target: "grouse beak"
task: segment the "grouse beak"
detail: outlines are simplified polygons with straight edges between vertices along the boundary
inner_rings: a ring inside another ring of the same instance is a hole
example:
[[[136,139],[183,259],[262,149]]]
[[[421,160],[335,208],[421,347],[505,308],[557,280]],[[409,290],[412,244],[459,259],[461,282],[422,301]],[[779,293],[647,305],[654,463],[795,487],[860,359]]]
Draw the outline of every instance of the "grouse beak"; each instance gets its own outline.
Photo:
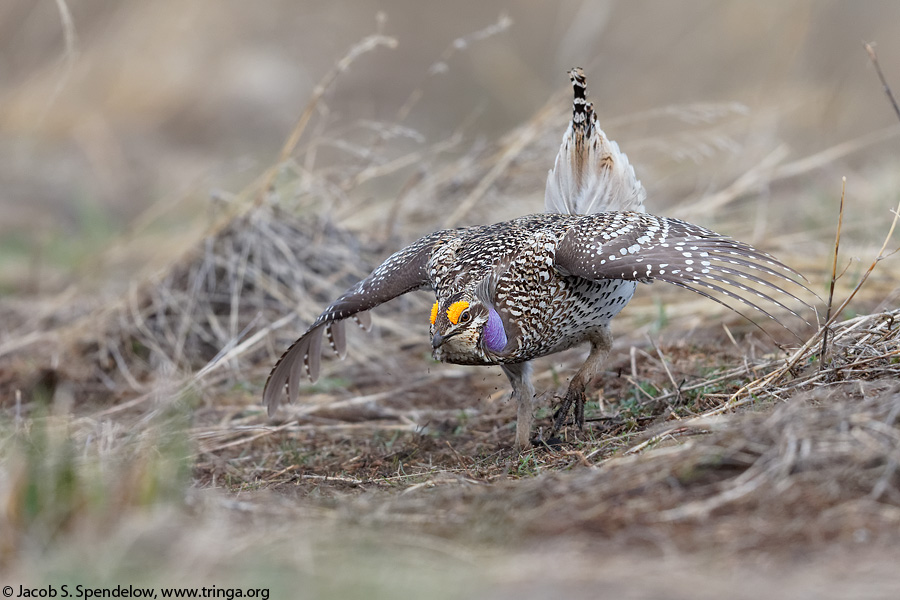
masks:
[[[446,335],[442,335],[438,333],[435,334],[432,340],[432,346],[435,350],[442,345],[446,340],[461,332],[461,330],[456,330]]]

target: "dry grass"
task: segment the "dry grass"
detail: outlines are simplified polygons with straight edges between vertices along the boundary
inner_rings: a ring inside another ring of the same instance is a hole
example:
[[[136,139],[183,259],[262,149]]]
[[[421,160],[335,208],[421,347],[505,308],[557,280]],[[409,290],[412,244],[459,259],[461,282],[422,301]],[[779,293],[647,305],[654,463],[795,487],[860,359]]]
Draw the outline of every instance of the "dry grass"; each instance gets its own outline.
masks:
[[[625,452],[597,464],[585,456],[560,458],[572,450],[558,452],[556,465],[544,458],[535,460],[543,476],[493,487],[490,494],[474,482],[405,494],[386,502],[375,512],[368,497],[350,505],[348,512],[385,520],[398,527],[411,523],[444,536],[463,532],[477,537],[517,539],[568,534],[611,540],[628,548],[645,545],[667,552],[703,552],[713,548],[722,552],[810,552],[829,542],[884,544],[897,544],[897,526],[900,522],[900,490],[897,485],[900,395],[894,378],[840,385],[797,395],[779,408],[737,418],[699,418],[684,422],[678,430],[655,438],[658,450],[637,456]],[[435,512],[445,518],[433,520]]]
[[[328,87],[340,79],[349,57],[323,82],[285,146],[283,157],[242,194],[222,198],[207,230],[180,258],[100,306],[77,289],[39,304],[3,301],[0,381],[5,433],[0,451],[0,566],[24,580],[78,576],[95,582],[141,577],[168,585],[201,581],[238,585],[262,581],[286,594],[300,581],[315,595],[353,596],[373,585],[377,593],[457,597],[480,590],[538,598],[545,584],[581,592],[604,580],[615,590],[650,570],[662,583],[686,569],[706,569],[710,577],[690,597],[721,596],[716,570],[748,560],[771,566],[787,581],[793,567],[807,579],[840,579],[839,571],[815,570],[815,562],[860,555],[885,584],[897,580],[888,559],[896,553],[900,520],[900,310],[895,308],[897,266],[881,261],[852,304],[837,311],[822,356],[823,327],[800,330],[807,342],[785,354],[777,345],[795,343],[779,328],[762,323],[765,333],[690,296],[653,286],[619,320],[620,339],[588,411],[588,427],[561,447],[512,452],[514,409],[499,371],[434,364],[426,352],[428,295],[409,295],[374,312],[374,332],[352,336],[346,362],[325,361],[323,379],[301,391],[305,403],[284,408],[272,422],[258,404],[262,383],[275,358],[321,308],[403,243],[444,224],[497,220],[540,205],[540,184],[566,118],[562,93],[496,145],[470,141],[465,127],[429,144],[403,121],[420,96],[413,92],[394,123],[331,123],[327,118]],[[729,131],[744,112],[732,103],[677,106],[631,120],[670,119],[671,132],[643,142],[649,147],[678,145],[688,157],[713,156],[734,141]],[[814,171],[849,149],[843,147],[790,162],[776,151],[725,188],[674,209],[684,214],[728,207],[740,235],[741,200],[757,188]],[[547,391],[537,423],[547,427],[554,399],[581,356],[571,352],[540,362],[535,383]],[[775,252],[822,287],[828,257],[807,258]],[[846,297],[860,277],[849,271],[838,283],[837,298]],[[787,249],[797,242],[787,234],[768,239],[765,247]],[[587,556],[618,567],[582,572]],[[812,235],[804,247],[827,248],[831,237]],[[338,583],[348,563],[361,567],[349,583]],[[386,43],[377,35],[347,56]],[[82,547],[105,549],[95,560],[78,555]],[[852,306],[864,307],[865,314],[846,318]],[[749,582],[758,574],[751,569],[736,576]],[[383,573],[413,573],[407,581]],[[819,596],[842,592],[839,584]]]

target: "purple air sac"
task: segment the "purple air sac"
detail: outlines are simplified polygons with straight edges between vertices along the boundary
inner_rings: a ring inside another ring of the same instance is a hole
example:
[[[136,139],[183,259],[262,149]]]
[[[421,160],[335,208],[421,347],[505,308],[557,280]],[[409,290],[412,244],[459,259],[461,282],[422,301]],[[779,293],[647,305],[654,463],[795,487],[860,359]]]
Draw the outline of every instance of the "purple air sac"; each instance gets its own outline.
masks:
[[[498,352],[506,347],[508,339],[500,317],[498,313],[493,308],[489,307],[489,315],[488,320],[484,328],[484,343],[486,348],[494,352]]]

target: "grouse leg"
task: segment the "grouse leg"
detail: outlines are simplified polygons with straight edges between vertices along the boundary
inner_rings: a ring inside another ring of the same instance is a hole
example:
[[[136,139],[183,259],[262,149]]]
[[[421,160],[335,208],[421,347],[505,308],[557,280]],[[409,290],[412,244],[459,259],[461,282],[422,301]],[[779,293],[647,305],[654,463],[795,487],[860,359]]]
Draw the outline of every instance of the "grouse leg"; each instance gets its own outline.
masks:
[[[520,450],[524,449],[530,445],[530,436],[534,419],[533,413],[534,389],[531,379],[532,367],[530,362],[502,364],[501,368],[508,378],[513,388],[513,395],[517,403],[517,424],[515,444],[516,448]]]
[[[594,333],[591,337],[591,350],[585,362],[572,379],[563,402],[555,414],[551,438],[555,436],[564,425],[570,409],[574,406],[574,423],[579,429],[583,429],[584,423],[584,412],[586,397],[586,389],[607,358],[612,346],[612,336],[609,326],[605,325]]]

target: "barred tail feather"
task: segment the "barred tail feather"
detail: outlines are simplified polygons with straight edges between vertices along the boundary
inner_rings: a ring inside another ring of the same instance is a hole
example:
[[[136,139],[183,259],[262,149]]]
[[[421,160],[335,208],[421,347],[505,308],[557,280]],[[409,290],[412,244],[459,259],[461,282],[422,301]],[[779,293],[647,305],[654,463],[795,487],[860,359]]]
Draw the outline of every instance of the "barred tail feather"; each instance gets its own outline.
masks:
[[[586,81],[582,69],[574,68],[569,73],[574,93],[572,119],[564,136],[553,168],[548,175],[545,193],[545,213],[590,214],[613,211],[630,211],[643,212],[646,194],[626,156],[614,141],[609,140],[598,124],[592,104],[587,101]]]

